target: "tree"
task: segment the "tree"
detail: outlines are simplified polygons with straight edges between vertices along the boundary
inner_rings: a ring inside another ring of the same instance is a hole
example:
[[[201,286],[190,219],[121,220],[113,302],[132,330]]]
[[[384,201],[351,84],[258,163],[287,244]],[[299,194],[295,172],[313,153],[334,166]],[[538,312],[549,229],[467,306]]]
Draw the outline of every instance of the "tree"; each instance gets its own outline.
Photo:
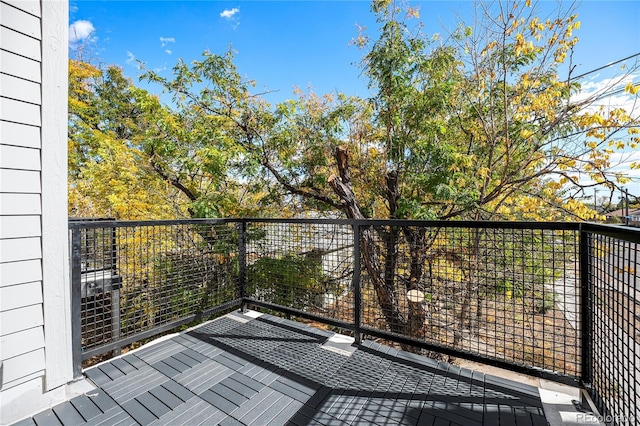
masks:
[[[157,96],[135,86],[130,79],[124,77],[120,68],[111,66],[101,70],[87,63],[71,60],[69,84],[69,176],[70,214],[74,216],[106,216],[121,219],[234,216],[251,215],[263,207],[257,202],[255,193],[245,189],[240,182],[228,173],[229,163],[235,155],[217,124],[202,119],[201,115],[186,108],[175,111],[161,104]]]
[[[89,217],[113,217],[119,219],[168,218],[184,215],[174,193],[150,168],[142,144],[144,129],[150,125],[138,106],[138,96],[150,96],[136,88],[123,75],[118,67],[110,67],[102,71],[87,63],[71,60],[69,64],[69,203],[70,216]]]
[[[377,0],[372,3],[380,28],[380,37],[370,45],[363,34],[357,41],[366,51],[362,68],[376,94],[370,101],[338,94],[322,95],[298,92],[298,98],[271,107],[254,90],[254,83],[242,77],[233,63],[233,50],[220,55],[207,52],[190,66],[179,61],[169,79],[148,70],[143,78],[158,84],[173,97],[173,108],[162,107],[156,98],[139,96],[137,105],[148,119],[138,145],[155,172],[189,199],[190,214],[197,216],[224,214],[239,200],[238,191],[247,190],[258,212],[261,206],[270,205],[291,215],[307,210],[352,218],[437,219],[526,219],[591,218],[595,213],[574,198],[585,187],[580,176],[586,172],[595,182],[615,187],[627,179],[610,171],[611,153],[638,144],[638,112],[600,106],[601,100],[630,78],[633,68],[595,96],[583,97],[571,58],[578,39],[572,34],[580,26],[572,9],[558,9],[554,18],[539,20],[532,5],[508,2],[477,6],[480,14],[473,26],[462,25],[445,39],[425,36],[417,19],[419,11],[388,0]],[[402,302],[410,292],[424,287],[424,267],[440,255],[456,260],[438,240],[439,231],[410,227],[369,227],[362,235],[363,262],[389,330],[419,337],[424,323],[424,312],[415,305]],[[404,275],[398,271],[398,247],[403,243],[410,249],[410,269]],[[480,256],[475,248],[482,235],[476,234],[469,240],[470,256]],[[473,286],[462,292],[462,305],[469,306]],[[638,87],[628,83],[625,92],[637,97]],[[457,319],[461,323],[468,319],[463,311]]]

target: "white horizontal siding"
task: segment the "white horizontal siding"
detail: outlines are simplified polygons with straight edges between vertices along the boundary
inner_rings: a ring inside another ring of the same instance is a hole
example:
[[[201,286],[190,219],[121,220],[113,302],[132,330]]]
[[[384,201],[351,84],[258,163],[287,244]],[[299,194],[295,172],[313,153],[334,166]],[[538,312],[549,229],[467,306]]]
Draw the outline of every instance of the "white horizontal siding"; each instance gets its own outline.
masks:
[[[39,194],[24,194],[4,193],[0,193],[0,215],[37,215],[41,214],[41,203]]]
[[[19,147],[0,144],[0,168],[9,169],[26,170],[39,171],[41,167],[40,150],[38,149]]]
[[[40,237],[30,237],[28,238],[24,238],[6,239],[0,240],[0,254],[3,263],[16,261],[38,259],[42,259],[42,250]]]
[[[41,83],[41,77],[40,62],[6,51],[2,50],[0,52],[0,63],[2,63],[2,72],[6,74],[10,75],[38,83]]]
[[[22,377],[20,379],[9,382],[5,382],[3,385],[2,394],[2,398],[3,402],[6,401],[5,395],[12,392],[13,390],[22,391],[22,385],[26,384],[30,384],[36,381],[42,382],[43,370],[40,370]],[[8,416],[9,419],[13,419],[13,421],[2,423],[2,425],[11,424],[16,420],[27,416],[31,416],[38,413],[31,410],[21,416]],[[32,400],[28,400],[25,404],[24,399],[13,404],[13,406],[17,406],[19,409],[24,410],[24,405],[33,406]],[[49,407],[53,404],[47,403],[44,406],[40,405],[37,406],[42,407],[40,411]],[[4,417],[7,409],[3,409],[0,413],[0,417]],[[43,394],[37,395],[40,399],[47,396],[44,392]],[[69,400],[65,398],[59,401],[59,403]]]
[[[0,394],[0,424],[11,423],[29,410],[46,408],[46,387],[49,369],[47,353],[55,361],[57,348],[48,344],[45,307],[49,304],[63,315],[68,311],[60,297],[53,300],[47,295],[47,288],[66,288],[65,280],[47,280],[47,286],[43,286],[43,255],[57,259],[58,253],[43,249],[43,181],[49,179],[43,171],[42,139],[46,133],[46,143],[59,145],[59,137],[43,126],[45,109],[56,109],[55,118],[63,127],[66,123],[66,72],[47,79],[47,69],[52,65],[61,69],[67,66],[67,48],[68,6],[66,2],[46,2],[43,6],[43,0],[0,0],[0,357],[3,361],[3,376]],[[66,168],[66,159],[55,159],[55,167]],[[59,191],[55,191],[49,196],[65,198],[61,186]],[[51,90],[52,86],[65,88],[64,94],[62,90]],[[53,46],[56,53],[53,57],[48,46]],[[48,28],[52,25],[59,30],[55,32]],[[65,218],[61,214],[60,221],[66,223]]]
[[[33,104],[41,105],[41,101],[40,84],[27,80],[6,74],[0,74],[0,96]]]
[[[0,312],[0,336],[3,336],[21,331],[27,329],[44,325],[43,324],[43,319],[42,304],[36,304],[6,311]]]
[[[0,287],[0,312],[16,309],[22,306],[36,305],[42,303],[42,290],[40,281],[32,282],[2,287]]]
[[[37,237],[41,236],[41,224],[39,216],[0,216],[0,239],[27,237]]]
[[[0,23],[1,25],[39,40],[41,39],[41,31],[40,18],[3,2],[4,3],[0,3]]]
[[[37,61],[41,61],[41,54],[40,41],[37,39],[3,26],[0,29],[0,49],[8,51]]]
[[[5,263],[0,263],[0,288],[3,288],[24,283],[37,282],[42,280],[41,260],[27,260],[22,261]]]
[[[35,126],[40,126],[41,122],[40,110],[40,106],[11,99],[2,97],[0,100],[0,110],[2,110],[2,119],[16,123],[20,123]]]
[[[0,143],[7,145],[20,146],[34,148],[41,148],[40,135],[40,128],[36,126],[10,122],[8,121],[0,121]]]
[[[36,171],[29,171],[6,169],[0,169],[0,192],[5,193],[15,193],[36,194],[40,194],[41,190],[40,172]]]
[[[24,11],[28,13],[37,17],[41,17],[40,1],[36,0],[2,0],[2,2],[10,5],[16,8]]]
[[[11,358],[3,361],[4,365],[3,391],[5,386],[10,387],[34,377],[40,376],[43,374],[45,366],[45,353],[44,348],[41,348],[13,358]]]
[[[43,327],[40,326],[29,329],[22,330],[18,332],[6,335],[0,337],[0,348],[1,346],[0,356],[3,361],[34,351],[44,346],[44,332]]]

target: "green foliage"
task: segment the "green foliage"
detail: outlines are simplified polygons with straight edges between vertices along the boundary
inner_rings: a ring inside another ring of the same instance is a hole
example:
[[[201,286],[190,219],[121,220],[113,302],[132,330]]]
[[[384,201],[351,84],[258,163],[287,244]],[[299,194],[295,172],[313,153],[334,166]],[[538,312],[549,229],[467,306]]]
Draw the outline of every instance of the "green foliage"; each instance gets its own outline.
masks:
[[[257,299],[301,310],[317,304],[318,298],[324,294],[322,268],[319,260],[293,254],[288,254],[278,258],[268,257],[262,257],[247,267],[248,293]]]

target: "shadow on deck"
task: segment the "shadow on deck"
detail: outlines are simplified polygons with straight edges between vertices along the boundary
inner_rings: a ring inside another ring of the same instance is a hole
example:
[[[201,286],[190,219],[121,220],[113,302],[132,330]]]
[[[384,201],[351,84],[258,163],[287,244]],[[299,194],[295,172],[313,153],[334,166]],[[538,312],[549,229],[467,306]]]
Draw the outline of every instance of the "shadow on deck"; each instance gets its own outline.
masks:
[[[367,341],[356,347],[333,333],[276,317],[249,312],[248,314],[233,313],[188,331],[86,370],[84,374],[96,384],[96,389],[19,423],[19,425],[147,425],[151,424],[192,425],[198,424],[215,425],[345,425],[349,424],[410,425],[547,425],[543,407],[536,387],[457,367]]]

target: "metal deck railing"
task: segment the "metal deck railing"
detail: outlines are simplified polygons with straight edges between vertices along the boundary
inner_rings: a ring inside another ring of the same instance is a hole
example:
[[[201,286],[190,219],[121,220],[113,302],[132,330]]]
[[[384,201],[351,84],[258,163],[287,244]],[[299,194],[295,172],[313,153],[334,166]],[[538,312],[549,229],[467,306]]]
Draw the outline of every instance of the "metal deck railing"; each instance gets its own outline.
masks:
[[[624,227],[573,223],[463,222],[362,220],[209,219],[195,220],[129,222],[113,221],[70,221],[73,296],[75,372],[80,376],[82,361],[218,312],[250,305],[316,321],[351,331],[358,342],[368,336],[381,338],[412,350],[461,357],[586,388],[609,423],[636,422],[640,417],[640,361],[636,355],[640,338],[639,267],[640,231]]]

